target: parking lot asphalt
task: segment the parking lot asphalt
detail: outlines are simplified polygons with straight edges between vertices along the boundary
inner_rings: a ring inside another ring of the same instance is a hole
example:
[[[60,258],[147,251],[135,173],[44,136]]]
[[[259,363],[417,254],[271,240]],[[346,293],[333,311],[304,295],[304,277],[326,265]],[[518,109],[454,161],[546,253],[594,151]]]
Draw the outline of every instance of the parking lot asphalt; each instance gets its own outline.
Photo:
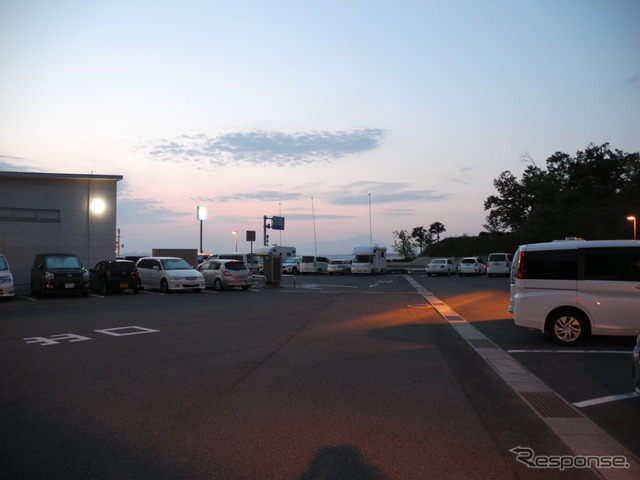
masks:
[[[586,468],[534,468],[521,460],[533,451],[538,459],[575,458],[576,452],[552,429],[454,327],[405,275],[374,277],[304,277],[292,288],[221,292],[95,296],[87,298],[20,299],[1,306],[0,353],[2,452],[0,473],[3,478],[141,478],[292,479],[359,478],[365,479],[492,478],[603,478]],[[610,469],[604,472],[628,474],[630,469]]]

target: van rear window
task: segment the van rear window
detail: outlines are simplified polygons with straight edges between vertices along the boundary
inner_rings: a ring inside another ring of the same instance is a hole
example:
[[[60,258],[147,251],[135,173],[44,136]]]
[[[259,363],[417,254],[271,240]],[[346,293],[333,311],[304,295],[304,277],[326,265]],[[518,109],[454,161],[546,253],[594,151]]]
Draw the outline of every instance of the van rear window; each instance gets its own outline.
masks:
[[[546,250],[544,251],[526,251],[524,257],[524,278],[529,279],[546,279],[569,280],[577,280],[578,271],[577,264],[577,250]]]

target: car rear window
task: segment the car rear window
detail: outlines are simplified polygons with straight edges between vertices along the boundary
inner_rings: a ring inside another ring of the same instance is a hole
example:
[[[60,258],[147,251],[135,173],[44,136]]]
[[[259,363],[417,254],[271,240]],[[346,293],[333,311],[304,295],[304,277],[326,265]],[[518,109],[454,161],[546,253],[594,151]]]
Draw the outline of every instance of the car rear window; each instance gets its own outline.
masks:
[[[224,268],[231,271],[237,271],[246,270],[248,269],[244,262],[234,261],[230,262],[226,262]]]
[[[506,255],[504,254],[491,254],[488,259],[488,261],[493,262],[503,262],[507,261]]]
[[[116,262],[118,263],[114,263],[110,264],[109,270],[112,272],[117,273],[130,273],[135,271],[136,269],[135,264],[132,262]]]
[[[303,256],[302,259],[302,263],[313,263],[314,261],[314,257],[312,256]]]

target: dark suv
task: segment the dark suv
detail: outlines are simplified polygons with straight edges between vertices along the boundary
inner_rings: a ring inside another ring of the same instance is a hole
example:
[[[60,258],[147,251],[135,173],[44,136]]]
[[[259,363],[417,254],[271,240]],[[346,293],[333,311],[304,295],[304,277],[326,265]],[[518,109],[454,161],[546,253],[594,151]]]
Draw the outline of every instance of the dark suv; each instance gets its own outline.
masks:
[[[36,254],[31,273],[31,288],[32,292],[37,293],[44,297],[51,293],[79,293],[83,296],[87,296],[89,292],[89,273],[84,267],[80,259],[75,254],[52,253]]]
[[[95,267],[89,270],[90,274],[90,290],[99,292],[104,295],[110,292],[115,292],[130,289],[136,294],[141,290],[141,283],[137,267],[133,261],[125,260],[104,260],[97,263]]]

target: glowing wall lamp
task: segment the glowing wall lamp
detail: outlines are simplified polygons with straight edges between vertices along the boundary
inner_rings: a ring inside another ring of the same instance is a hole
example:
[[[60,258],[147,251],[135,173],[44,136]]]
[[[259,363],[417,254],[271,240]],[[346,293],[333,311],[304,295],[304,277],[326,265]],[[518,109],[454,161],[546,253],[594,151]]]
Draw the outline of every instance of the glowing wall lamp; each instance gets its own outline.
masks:
[[[637,232],[636,217],[634,216],[628,216],[627,219],[628,221],[632,221],[633,223],[633,234],[634,240],[637,240]]]
[[[106,209],[106,203],[101,199],[95,199],[91,201],[90,208],[93,213],[99,214],[103,213]]]

